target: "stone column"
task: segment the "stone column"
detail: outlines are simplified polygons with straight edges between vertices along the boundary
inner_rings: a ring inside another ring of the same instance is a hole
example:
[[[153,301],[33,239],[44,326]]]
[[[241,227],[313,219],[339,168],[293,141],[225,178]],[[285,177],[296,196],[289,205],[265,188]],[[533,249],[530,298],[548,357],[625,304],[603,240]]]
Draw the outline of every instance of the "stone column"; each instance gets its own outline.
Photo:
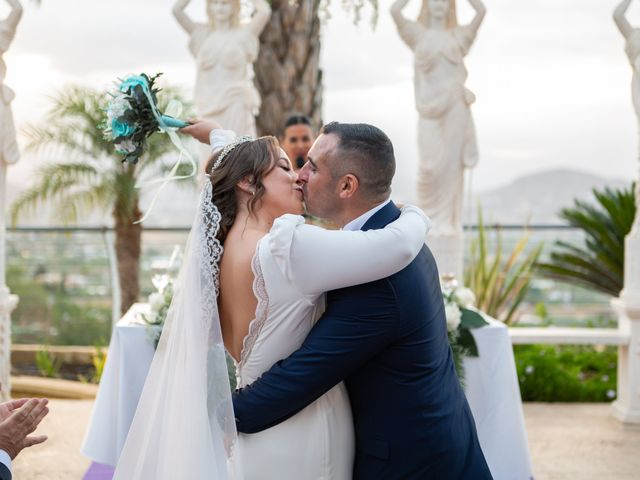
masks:
[[[624,288],[621,293],[620,298],[613,301],[613,306],[618,315],[619,328],[629,339],[628,345],[619,346],[618,371],[618,387],[617,398],[612,407],[614,415],[623,422],[640,424],[640,209],[638,207],[632,231],[626,237],[625,244]],[[640,177],[636,182],[636,205],[640,207]]]
[[[6,229],[5,222],[6,208],[5,210],[6,180],[7,166],[0,160],[0,381],[1,385],[0,392],[0,400],[4,401],[8,399],[10,394],[10,373],[11,324],[10,315],[17,305],[18,297],[10,294],[9,289],[6,284],[5,261],[6,261],[5,246]]]
[[[633,226],[625,241],[624,287],[619,297],[611,302],[618,315],[620,332],[629,339],[629,344],[619,347],[618,372],[618,398],[613,404],[614,415],[622,421],[630,423],[640,423],[640,210],[637,210]],[[632,68],[632,102],[640,128],[640,37],[636,35],[637,29],[631,25],[626,15],[632,0],[621,0],[613,14],[614,21],[625,40],[625,52]],[[640,175],[637,175],[635,188],[636,206],[640,209]],[[640,168],[640,148],[638,158]]]

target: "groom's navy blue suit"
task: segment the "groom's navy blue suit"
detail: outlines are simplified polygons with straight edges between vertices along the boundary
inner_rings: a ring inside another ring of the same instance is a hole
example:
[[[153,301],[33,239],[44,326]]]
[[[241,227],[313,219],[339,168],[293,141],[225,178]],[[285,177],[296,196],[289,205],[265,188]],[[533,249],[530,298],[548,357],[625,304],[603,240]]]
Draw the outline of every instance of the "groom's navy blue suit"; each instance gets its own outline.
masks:
[[[456,375],[448,340],[443,301],[436,262],[426,245],[413,262],[402,271],[385,279],[353,287],[327,292],[327,310],[314,327],[300,349],[275,365],[257,381],[233,395],[238,431],[248,433],[261,431],[285,420],[305,407],[342,380],[346,382],[352,406],[356,437],[356,454],[353,478],[357,480],[394,479],[483,480],[491,476],[479,444],[472,415]],[[381,228],[397,218],[401,212],[390,202],[374,215],[362,230]],[[380,252],[371,262],[384,261],[385,252]]]

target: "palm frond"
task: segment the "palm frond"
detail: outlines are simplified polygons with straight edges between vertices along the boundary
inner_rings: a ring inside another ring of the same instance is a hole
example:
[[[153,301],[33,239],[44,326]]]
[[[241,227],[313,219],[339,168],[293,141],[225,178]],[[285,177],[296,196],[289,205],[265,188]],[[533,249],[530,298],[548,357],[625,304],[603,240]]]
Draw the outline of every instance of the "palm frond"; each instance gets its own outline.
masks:
[[[618,190],[607,188],[601,191],[592,190],[597,203],[593,204],[575,199],[573,207],[562,209],[560,216],[572,226],[584,231],[585,237],[584,244],[580,246],[561,241],[555,241],[555,248],[547,262],[539,262],[535,268],[546,277],[561,281],[580,285],[613,296],[618,296],[624,284],[624,241],[632,226],[636,214],[635,195],[635,183],[630,188]]]

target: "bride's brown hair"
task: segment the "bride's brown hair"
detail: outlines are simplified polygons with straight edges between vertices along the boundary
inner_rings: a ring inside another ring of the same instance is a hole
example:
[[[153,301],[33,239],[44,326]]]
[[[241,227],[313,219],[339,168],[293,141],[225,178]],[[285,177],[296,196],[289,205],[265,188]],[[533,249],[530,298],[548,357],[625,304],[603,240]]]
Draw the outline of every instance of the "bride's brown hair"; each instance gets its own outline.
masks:
[[[238,210],[238,200],[236,192],[237,184],[244,180],[248,179],[254,193],[246,204],[250,214],[254,213],[265,192],[262,180],[274,167],[280,155],[279,144],[276,138],[271,136],[266,136],[236,146],[230,153],[226,155],[219,166],[214,171],[213,167],[220,153],[211,157],[206,168],[208,179],[212,184],[212,201],[222,216],[217,238],[222,244],[235,220]]]

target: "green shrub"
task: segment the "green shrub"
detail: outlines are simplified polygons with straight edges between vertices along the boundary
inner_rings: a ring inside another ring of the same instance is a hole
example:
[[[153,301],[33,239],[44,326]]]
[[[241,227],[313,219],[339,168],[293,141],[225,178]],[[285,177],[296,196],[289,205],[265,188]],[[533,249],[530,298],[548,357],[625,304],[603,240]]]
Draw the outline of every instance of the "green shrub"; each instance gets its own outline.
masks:
[[[615,399],[617,380],[617,347],[607,347],[600,351],[591,346],[514,345],[514,352],[521,393],[523,401],[556,402],[609,402]]]
[[[55,378],[59,376],[60,369],[62,365],[62,361],[58,358],[53,356],[49,351],[47,346],[43,346],[36,354],[35,361],[36,359],[36,366],[41,375],[48,378]]]

